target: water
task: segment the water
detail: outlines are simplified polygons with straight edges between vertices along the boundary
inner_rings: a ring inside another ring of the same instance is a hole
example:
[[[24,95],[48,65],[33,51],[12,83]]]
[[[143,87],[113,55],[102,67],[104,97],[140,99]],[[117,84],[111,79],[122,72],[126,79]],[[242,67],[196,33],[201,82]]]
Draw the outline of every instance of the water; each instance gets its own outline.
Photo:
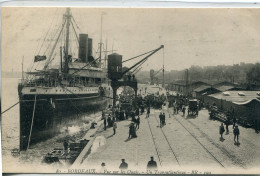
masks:
[[[55,172],[57,167],[56,165],[49,165],[42,163],[43,157],[54,148],[63,148],[63,142],[66,138],[71,142],[76,141],[80,139],[85,135],[89,128],[92,121],[96,121],[100,120],[101,116],[101,112],[90,112],[80,116],[80,118],[69,118],[72,119],[77,119],[66,122],[67,123],[60,127],[60,133],[53,137],[47,140],[38,143],[33,145],[26,151],[22,151],[19,157],[13,157],[11,154],[12,149],[19,148],[19,125],[19,104],[13,108],[2,115],[2,147],[3,169],[4,172],[10,172],[16,170],[22,172],[42,172],[46,172],[46,168],[50,172]],[[18,93],[18,78],[2,78],[2,110],[5,110],[19,101]]]

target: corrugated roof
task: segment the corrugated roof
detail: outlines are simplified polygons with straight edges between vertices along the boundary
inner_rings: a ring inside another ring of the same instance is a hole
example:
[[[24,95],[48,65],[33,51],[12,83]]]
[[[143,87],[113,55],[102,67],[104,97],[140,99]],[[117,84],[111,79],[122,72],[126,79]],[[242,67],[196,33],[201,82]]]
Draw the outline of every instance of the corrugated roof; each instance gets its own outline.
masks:
[[[254,99],[260,99],[260,96],[256,94],[260,92],[260,91],[226,91],[230,94],[228,95],[224,95],[223,92],[216,93],[208,96],[213,97],[217,99],[222,99],[228,101],[230,101],[237,104],[240,103],[246,102],[248,101],[252,101]],[[240,92],[243,92],[244,94],[244,96],[239,95]]]
[[[194,88],[194,92],[200,92],[206,89],[210,88],[212,87],[207,85],[203,85],[199,87],[195,89]]]
[[[222,85],[224,86],[214,87],[215,88],[220,91],[222,92],[227,91],[234,88],[234,86]]]

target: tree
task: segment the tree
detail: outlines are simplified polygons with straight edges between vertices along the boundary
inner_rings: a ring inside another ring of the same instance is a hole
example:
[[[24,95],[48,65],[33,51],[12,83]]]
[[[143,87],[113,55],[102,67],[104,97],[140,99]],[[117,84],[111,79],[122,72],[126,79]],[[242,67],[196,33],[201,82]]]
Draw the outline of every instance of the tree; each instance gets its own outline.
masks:
[[[247,73],[247,80],[249,84],[260,84],[260,63],[258,63],[254,65]]]

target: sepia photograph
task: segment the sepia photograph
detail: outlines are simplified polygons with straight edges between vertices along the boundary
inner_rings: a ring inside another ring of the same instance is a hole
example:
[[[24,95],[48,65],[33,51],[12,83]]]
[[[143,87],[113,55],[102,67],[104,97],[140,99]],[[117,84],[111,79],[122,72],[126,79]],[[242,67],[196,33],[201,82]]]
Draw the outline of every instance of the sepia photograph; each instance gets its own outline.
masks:
[[[260,174],[260,31],[260,8],[149,8],[53,7],[20,7],[2,7],[1,68],[1,97],[2,173],[110,174],[247,174]]]

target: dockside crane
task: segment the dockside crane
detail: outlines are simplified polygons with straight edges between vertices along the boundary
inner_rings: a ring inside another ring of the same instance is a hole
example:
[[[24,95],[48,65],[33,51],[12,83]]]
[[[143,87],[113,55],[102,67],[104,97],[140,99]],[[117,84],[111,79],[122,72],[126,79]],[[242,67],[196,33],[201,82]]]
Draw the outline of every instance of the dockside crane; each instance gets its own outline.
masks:
[[[136,79],[132,79],[131,81],[131,78],[126,81],[127,80],[121,80],[124,75],[133,69],[140,66],[141,65],[147,61],[149,57],[150,57],[154,54],[165,47],[162,45],[158,48],[145,53],[126,60],[122,62],[122,55],[120,55],[116,53],[114,53],[108,56],[108,78],[111,79],[111,86],[113,90],[113,106],[115,106],[116,102],[116,92],[119,87],[124,86],[128,86],[133,88],[135,92],[135,96],[137,96],[137,83]],[[142,56],[146,54],[149,54],[129,68],[123,71],[122,70],[122,63],[125,62],[129,61]],[[137,70],[140,71],[141,69]]]

